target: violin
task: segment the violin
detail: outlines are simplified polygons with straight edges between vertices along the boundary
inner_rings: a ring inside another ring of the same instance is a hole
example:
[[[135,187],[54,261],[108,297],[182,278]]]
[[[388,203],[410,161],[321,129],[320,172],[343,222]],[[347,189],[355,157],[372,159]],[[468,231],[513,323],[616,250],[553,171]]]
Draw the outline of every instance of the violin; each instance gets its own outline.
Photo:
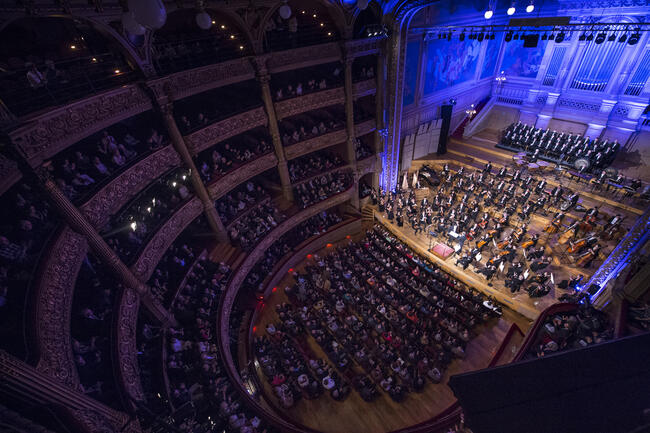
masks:
[[[526,227],[524,226],[520,226],[522,227],[518,227],[513,234],[513,236],[516,242],[518,242],[520,241],[522,236],[526,233]]]
[[[500,261],[501,260],[511,252],[510,250],[505,250],[497,253],[495,256],[488,260],[488,264],[493,265],[494,265],[496,261]]]
[[[503,250],[503,249],[508,247],[510,243],[510,238],[507,239],[498,243],[497,246],[499,249]]]
[[[521,246],[523,249],[527,249],[531,247],[535,246],[535,240],[531,239],[529,239],[521,244]]]

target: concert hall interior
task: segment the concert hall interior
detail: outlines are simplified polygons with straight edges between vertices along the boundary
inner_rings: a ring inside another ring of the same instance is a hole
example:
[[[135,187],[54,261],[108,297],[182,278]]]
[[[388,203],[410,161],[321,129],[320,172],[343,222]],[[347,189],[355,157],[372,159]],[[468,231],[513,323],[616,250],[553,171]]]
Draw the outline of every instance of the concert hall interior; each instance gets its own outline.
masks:
[[[0,0],[0,433],[650,433],[650,0]]]

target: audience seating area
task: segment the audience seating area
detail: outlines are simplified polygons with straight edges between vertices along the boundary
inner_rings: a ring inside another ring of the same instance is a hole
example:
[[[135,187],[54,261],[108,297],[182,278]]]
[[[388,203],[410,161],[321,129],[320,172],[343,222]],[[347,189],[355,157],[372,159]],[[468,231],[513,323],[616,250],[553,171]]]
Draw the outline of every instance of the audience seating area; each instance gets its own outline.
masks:
[[[344,78],[343,65],[339,62],[334,63],[325,64],[312,67],[294,70],[274,75],[271,84],[272,94],[274,101],[279,101],[292,98],[319,91],[343,86]]]
[[[305,208],[346,190],[353,184],[353,175],[349,172],[338,172],[333,174],[329,173],[316,177],[306,182],[300,184],[294,188],[297,203],[303,208]]]
[[[283,120],[279,122],[279,126],[283,145],[287,146],[331,132],[345,128],[345,110],[343,106],[338,105],[328,107],[303,113]]]
[[[329,171],[341,166],[345,163],[340,156],[329,150],[324,150],[317,152],[311,153],[302,157],[289,161],[288,168],[291,182],[295,182],[302,181],[316,175]]]
[[[334,400],[343,400],[353,388],[368,402],[384,392],[397,402],[405,400],[409,393],[422,391],[428,379],[434,383],[440,382],[447,366],[454,357],[463,357],[465,346],[472,336],[471,330],[478,324],[487,321],[492,313],[484,305],[482,296],[416,255],[381,227],[377,226],[360,242],[348,244],[323,257],[314,256],[303,272],[294,272],[295,285],[284,289],[292,303],[276,305],[279,322],[267,324],[265,336],[256,338],[255,351],[261,367],[281,405],[290,407],[300,398],[316,398],[327,390]],[[310,335],[327,355],[327,360],[317,359],[310,347]]]

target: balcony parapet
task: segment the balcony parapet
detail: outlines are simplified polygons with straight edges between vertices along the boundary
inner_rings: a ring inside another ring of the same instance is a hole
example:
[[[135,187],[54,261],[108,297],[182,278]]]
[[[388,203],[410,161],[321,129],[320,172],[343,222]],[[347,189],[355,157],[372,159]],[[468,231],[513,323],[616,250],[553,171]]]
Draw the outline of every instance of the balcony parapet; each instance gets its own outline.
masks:
[[[255,78],[255,72],[249,58],[245,57],[224,62],[179,72],[157,79],[147,82],[148,87],[152,89],[157,100],[162,103],[167,102],[167,98],[177,100],[213,89]]]
[[[373,79],[364,80],[353,84],[353,91],[355,99],[366,96],[376,94],[376,81],[373,77]]]
[[[331,132],[306,140],[285,147],[285,153],[287,160],[294,159],[317,150],[323,149],[333,145],[345,142],[347,138],[347,132],[344,128],[336,131]]]
[[[115,214],[144,188],[172,168],[180,165],[180,158],[172,146],[168,145],[156,151],[138,162],[119,175],[95,194],[85,203],[81,207],[82,212],[91,224],[98,229],[105,226],[111,216]]]
[[[355,136],[358,137],[367,134],[376,130],[376,123],[375,119],[370,119],[357,124],[355,124]]]
[[[84,138],[111,125],[152,108],[151,101],[144,91],[135,85],[129,85],[104,92],[47,112],[29,120],[23,125],[15,129],[9,133],[10,138],[32,167],[39,166],[43,161],[48,159]]]
[[[263,107],[259,107],[252,110],[244,112],[207,126],[184,137],[189,150],[194,156],[202,151],[211,147],[216,144],[229,138],[258,127],[267,125],[268,121],[266,114]]]
[[[54,238],[48,249],[49,253],[40,266],[38,271],[39,277],[35,287],[34,302],[35,310],[33,316],[35,345],[38,356],[37,369],[62,383],[75,389],[79,389],[80,381],[78,373],[74,363],[70,328],[73,293],[77,276],[88,250],[88,246],[85,238],[68,227],[64,227]]]
[[[207,185],[208,191],[212,200],[216,200],[220,198],[238,185],[276,166],[278,162],[276,155],[273,153],[268,153],[264,155],[230,171],[223,176]]]
[[[317,65],[331,62],[341,60],[342,52],[339,44],[335,42],[276,52],[268,59],[267,67],[271,73],[275,73]]]
[[[136,261],[131,267],[132,272],[143,282],[148,281],[155,268],[163,255],[175,240],[191,222],[199,216],[203,211],[203,205],[198,197],[195,196],[174,213],[151,238],[140,254]]]
[[[344,87],[329,89],[282,101],[275,103],[275,107],[277,118],[281,119],[305,112],[337,104],[343,104],[345,100]]]
[[[382,36],[376,36],[378,37],[369,38],[357,39],[345,41],[344,45],[346,50],[346,54],[350,57],[359,57],[378,54],[380,53],[381,41],[386,38]]]
[[[360,177],[366,174],[374,172],[377,160],[376,155],[372,155],[364,159],[357,161],[357,172]]]

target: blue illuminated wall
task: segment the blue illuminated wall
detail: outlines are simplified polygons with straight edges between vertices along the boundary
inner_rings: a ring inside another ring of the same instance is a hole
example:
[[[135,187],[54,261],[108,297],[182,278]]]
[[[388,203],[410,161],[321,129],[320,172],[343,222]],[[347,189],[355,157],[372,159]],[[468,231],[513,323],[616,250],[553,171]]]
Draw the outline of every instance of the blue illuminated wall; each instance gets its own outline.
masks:
[[[404,106],[412,104],[415,100],[415,94],[417,90],[417,78],[419,62],[420,40],[409,42],[407,46],[405,64],[405,68],[403,96],[403,104]]]
[[[477,40],[468,40],[460,41],[456,38],[449,42],[445,39],[433,39],[427,43],[427,57],[425,73],[424,87],[423,94],[427,95],[432,93],[461,83],[473,79],[476,72],[481,45]]]
[[[535,78],[539,70],[547,43],[547,41],[540,41],[536,48],[524,48],[521,40],[513,40],[505,44],[504,54],[500,70],[504,71],[507,76],[518,76],[524,78]]]
[[[487,44],[482,70],[480,75],[480,79],[487,78],[495,73],[495,69],[498,59],[500,48],[503,38],[503,32],[496,35],[495,40],[490,40]]]

